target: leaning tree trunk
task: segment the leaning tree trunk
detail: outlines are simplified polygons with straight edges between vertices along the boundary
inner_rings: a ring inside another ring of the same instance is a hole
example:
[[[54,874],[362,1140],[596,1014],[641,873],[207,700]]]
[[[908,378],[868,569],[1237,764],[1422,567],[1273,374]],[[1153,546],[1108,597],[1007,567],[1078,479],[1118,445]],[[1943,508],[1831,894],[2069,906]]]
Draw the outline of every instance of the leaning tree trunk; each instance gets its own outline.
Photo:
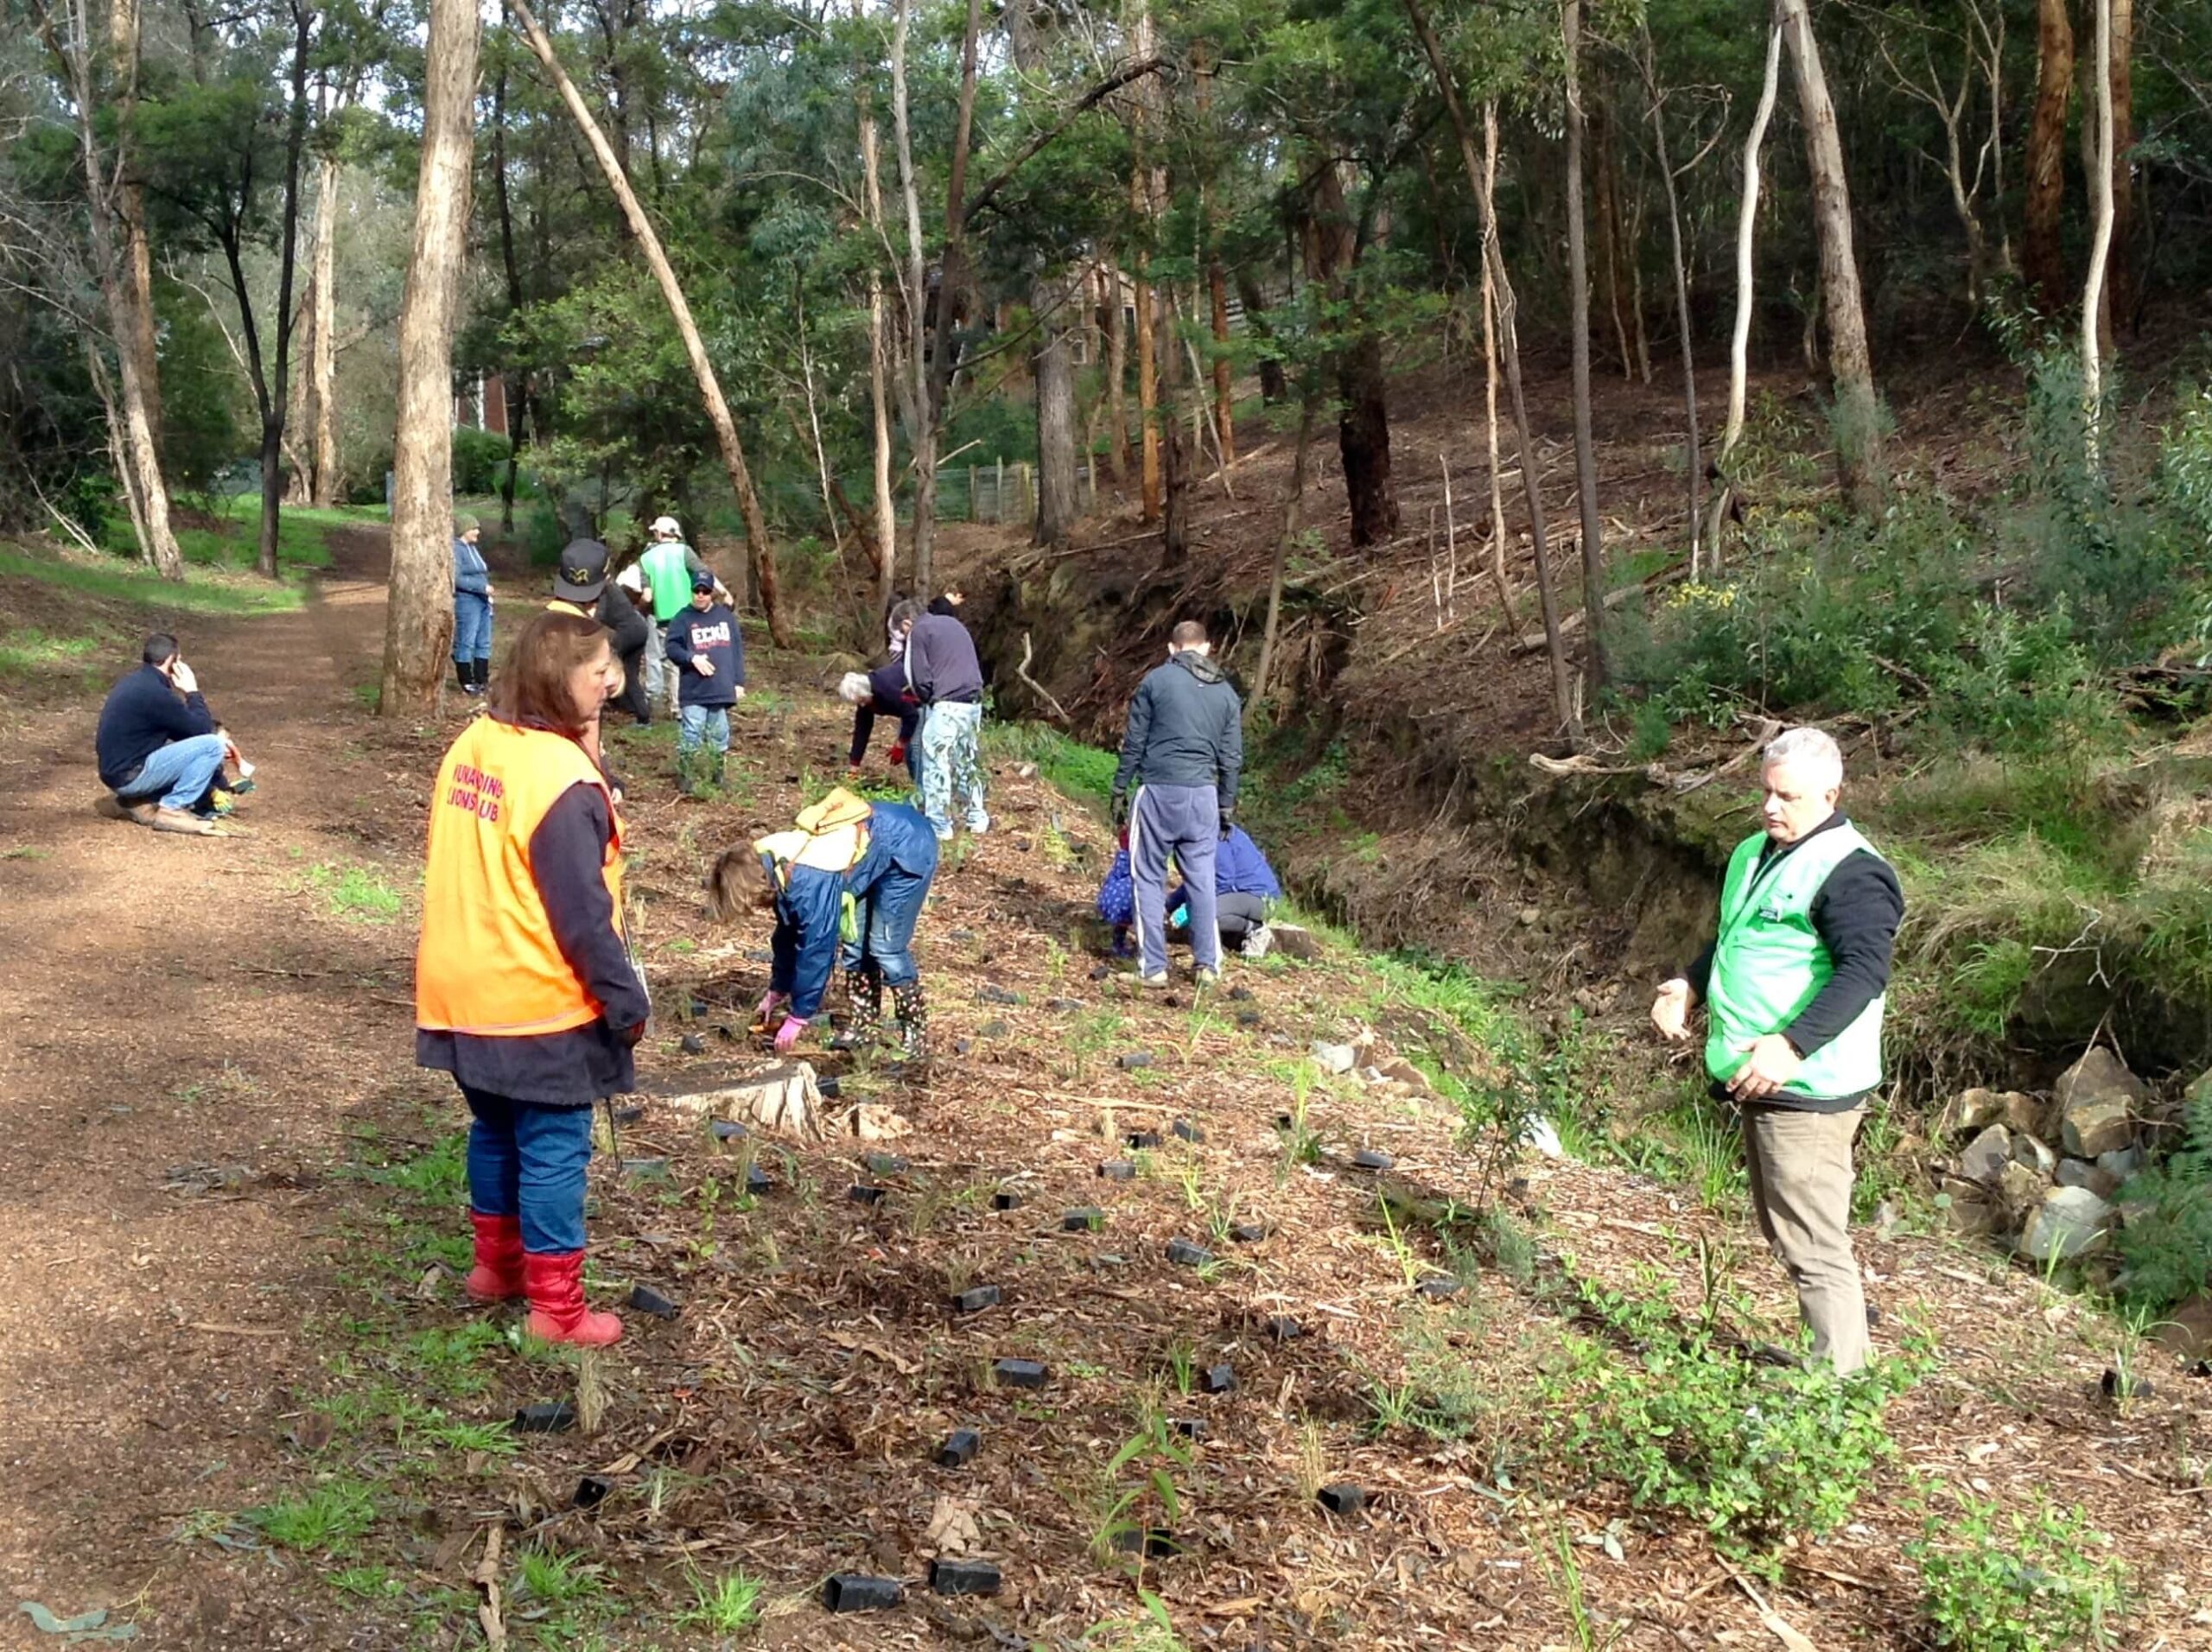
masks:
[[[2046,315],[2056,315],[2067,303],[2061,239],[2064,187],[2064,139],[2074,74],[2075,43],[2067,0],[2037,0],[2037,87],[2028,139],[2021,263],[2022,273],[2034,301]]]
[[[2112,70],[2114,0],[2090,0],[2094,31],[2094,71],[2093,90],[2091,163],[2088,170],[2093,208],[2092,238],[2083,295],[2081,329],[2082,391],[2086,469],[2094,479],[2102,474],[2102,365],[2101,347],[2107,318],[2105,283],[2114,227],[2114,105]]]
[[[133,353],[149,433],[158,452],[162,435],[156,329],[143,187],[118,156],[115,205],[124,261],[123,283],[128,305],[128,338],[118,334],[118,346]],[[143,22],[139,0],[111,0],[110,39],[117,92],[115,105],[118,147],[128,142],[128,130],[137,106]]]
[[[1806,0],[1778,0],[1786,44],[1793,59],[1811,177],[1821,283],[1828,321],[1836,458],[1840,486],[1856,511],[1870,518],[1878,510],[1884,488],[1881,413],[1875,390],[1853,235],[1850,194],[1835,115]]]
[[[1497,294],[1489,259],[1482,259],[1481,295],[1484,366],[1485,448],[1491,531],[1491,572],[1500,599],[1501,623],[1510,627],[1515,623],[1515,610],[1505,556],[1505,520],[1501,471],[1497,401]],[[1478,194],[1484,200],[1493,200],[1497,159],[1498,135],[1496,102],[1494,98],[1484,105],[1484,141]]]
[[[398,331],[399,365],[390,581],[379,711],[385,717],[416,717],[436,708],[453,628],[451,537],[452,333],[467,245],[480,19],[474,0],[430,0],[423,128],[413,238]]]
[[[1404,0],[1406,10],[1434,76],[1459,144],[1463,163],[1477,198],[1486,264],[1490,269],[1497,306],[1499,340],[1516,429],[1517,453],[1530,521],[1531,541],[1557,717],[1570,738],[1579,743],[1581,733],[1551,578],[1546,515],[1541,493],[1541,473],[1528,411],[1518,346],[1515,295],[1498,243],[1494,203],[1450,66],[1440,41],[1418,0]]]
[[[290,394],[290,351],[296,327],[294,306],[302,156],[305,144],[308,113],[306,86],[313,13],[296,5],[289,86],[290,101],[284,149],[284,168],[278,249],[279,271],[274,322],[276,331],[274,371],[262,375],[257,353],[255,363],[262,417],[260,454],[262,511],[257,543],[257,568],[264,578],[276,578],[284,488],[283,455]],[[241,306],[246,305],[246,289],[232,244],[231,262]]]
[[[1319,168],[1314,186],[1312,246],[1314,278],[1324,283],[1332,307],[1344,319],[1336,325],[1351,329],[1351,337],[1338,343],[1332,355],[1340,403],[1338,439],[1354,546],[1367,547],[1389,543],[1399,533],[1400,516],[1392,480],[1387,384],[1380,340],[1366,322],[1354,293],[1354,265],[1357,254],[1357,232],[1351,219],[1337,162],[1328,160]]]
[[[653,226],[639,203],[613,148],[558,60],[550,40],[524,0],[508,0],[531,47],[588,143],[658,286],[682,340],[740,507],[748,542],[749,562],[772,640],[778,647],[792,648],[795,638],[780,600],[772,544],[739,435],[687,301]]]
[[[893,131],[906,238],[906,294],[910,442],[916,479],[911,540],[915,597],[925,600],[931,572],[937,479],[937,423],[931,409],[928,374],[927,278],[910,121],[906,62],[912,8],[911,0],[897,0],[894,19],[892,64]],[[950,294],[940,291],[940,303],[950,303]]]
[[[1605,598],[1608,594],[1599,499],[1592,403],[1587,238],[1583,187],[1585,122],[1580,81],[1580,0],[1566,0],[1561,11],[1565,70],[1567,202],[1571,325],[1571,371],[1582,577],[1586,631],[1586,658],[1591,688],[1602,689],[1610,676],[1605,639]]]
[[[1745,146],[1736,252],[1737,300],[1731,348],[1731,376],[1726,419],[1716,462],[1719,485],[1714,496],[1709,536],[1713,566],[1717,571],[1722,564],[1721,525],[1730,510],[1733,486],[1729,467],[1744,428],[1746,415],[1748,347],[1753,310],[1755,226],[1760,188],[1760,152],[1777,99],[1783,35],[1778,19],[1770,29],[1761,95]]]

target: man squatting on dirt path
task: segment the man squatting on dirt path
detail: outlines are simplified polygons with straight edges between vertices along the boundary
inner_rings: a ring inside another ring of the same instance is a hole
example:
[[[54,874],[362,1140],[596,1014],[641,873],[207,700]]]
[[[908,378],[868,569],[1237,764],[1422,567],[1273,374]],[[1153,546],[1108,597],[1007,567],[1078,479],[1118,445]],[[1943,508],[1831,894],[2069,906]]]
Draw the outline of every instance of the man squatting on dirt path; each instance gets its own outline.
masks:
[[[476,1260],[465,1289],[480,1301],[528,1297],[527,1331],[547,1340],[602,1346],[620,1337],[619,1318],[588,1310],[583,1287],[585,1193],[594,1102],[635,1090],[632,1052],[650,1017],[650,1003],[621,931],[622,832],[614,796],[589,747],[603,708],[623,684],[608,632],[590,618],[549,608],[528,620],[489,695],[489,715],[474,719],[443,757],[433,797],[416,987],[418,1065],[453,1074],[474,1115],[466,1155]]]
[[[1847,1233],[1853,1176],[1852,1146],[1870,1094],[1882,1083],[1881,1037],[1886,987],[1904,899],[1895,872],[1836,807],[1844,773],[1841,752],[1826,732],[1805,727],[1784,732],[1767,747],[1763,768],[1764,829],[1735,848],[1724,879],[1717,934],[1686,973],[1660,985],[1650,1016],[1668,1041],[1687,1042],[1688,1009],[1701,1000],[1708,1011],[1704,1059],[1714,1096],[1740,1108],[1754,1219],[1796,1287],[1802,1319],[1813,1334],[1812,1357],[1845,1374],[1862,1368],[1871,1354],[1861,1278]]]
[[[162,831],[200,836],[220,835],[214,816],[228,810],[228,792],[251,790],[251,766],[242,762],[228,734],[219,726],[174,635],[157,632],[143,639],[141,665],[118,681],[105,701],[95,732],[95,757],[101,782],[111,792],[95,805],[109,819],[127,819]],[[226,778],[226,760],[238,763],[241,777],[234,782]]]
[[[1195,973],[1200,982],[1218,980],[1220,963],[1216,861],[1217,843],[1232,828],[1243,757],[1240,699],[1213,660],[1204,626],[1186,620],[1172,630],[1166,662],[1147,673],[1129,706],[1119,765],[1110,791],[1116,826],[1128,823],[1143,986],[1164,988],[1168,983],[1165,908],[1167,860],[1173,854],[1190,893],[1190,927]],[[1141,778],[1132,810],[1128,788]]]
[[[772,1032],[776,1052],[787,1054],[820,1011],[834,963],[843,969],[850,1020],[830,1047],[849,1050],[872,1045],[880,1032],[882,987],[891,987],[905,1060],[918,1066],[926,1060],[927,1007],[911,943],[939,860],[937,835],[919,810],[901,804],[870,804],[840,787],[797,816],[795,829],[771,834],[719,856],[709,883],[715,918],[728,923],[751,911],[768,911],[774,918],[769,990],[759,1004],[759,1031]]]

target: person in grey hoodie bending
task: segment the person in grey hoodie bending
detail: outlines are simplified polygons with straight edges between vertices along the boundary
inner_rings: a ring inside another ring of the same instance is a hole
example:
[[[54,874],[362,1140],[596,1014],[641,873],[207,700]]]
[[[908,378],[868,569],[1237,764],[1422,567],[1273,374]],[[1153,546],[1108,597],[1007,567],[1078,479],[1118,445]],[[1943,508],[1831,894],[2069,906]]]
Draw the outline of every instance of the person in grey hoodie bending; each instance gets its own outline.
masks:
[[[951,811],[956,795],[963,805],[968,830],[980,836],[989,829],[979,742],[984,685],[980,661],[971,635],[952,613],[925,612],[909,600],[893,609],[890,625],[894,636],[904,638],[903,660],[906,685],[924,710],[919,736],[921,763],[919,783],[924,809],[940,842],[953,836]]]
[[[1243,759],[1240,700],[1211,656],[1204,626],[1188,620],[1173,627],[1166,662],[1147,674],[1131,702],[1111,797],[1115,823],[1128,824],[1143,986],[1164,988],[1168,983],[1165,908],[1167,861],[1172,854],[1188,888],[1195,974],[1201,983],[1218,980],[1220,964],[1215,866],[1217,845],[1232,826]],[[1128,789],[1141,778],[1132,809]]]

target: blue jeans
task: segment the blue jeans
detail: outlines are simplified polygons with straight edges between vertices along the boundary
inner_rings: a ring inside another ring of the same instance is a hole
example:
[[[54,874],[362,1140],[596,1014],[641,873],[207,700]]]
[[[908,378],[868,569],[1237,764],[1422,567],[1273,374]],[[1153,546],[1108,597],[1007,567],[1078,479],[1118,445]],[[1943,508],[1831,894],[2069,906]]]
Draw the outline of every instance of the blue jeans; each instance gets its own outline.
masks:
[[[1164,915],[1167,859],[1173,854],[1188,893],[1190,933],[1195,965],[1217,970],[1220,960],[1216,888],[1216,861],[1220,834],[1218,797],[1215,787],[1145,786],[1136,792],[1130,819],[1129,850],[1143,973],[1148,975],[1165,972],[1167,962]]]
[[[465,1086],[462,1090],[474,1116],[467,1143],[467,1166],[472,1209],[489,1216],[519,1216],[524,1249],[534,1254],[566,1255],[585,1248],[584,1213],[587,1166],[592,1150],[590,1107],[556,1107],[519,1101]]]
[[[157,749],[146,759],[137,776],[116,795],[124,804],[156,800],[162,809],[190,810],[204,797],[221,770],[227,745],[222,735],[211,734],[175,740]]]
[[[454,597],[454,627],[452,656],[456,663],[490,659],[492,650],[492,605],[490,598],[456,591]]]
[[[910,950],[912,938],[932,880],[933,872],[916,874],[893,865],[859,901],[861,939],[841,945],[840,967],[849,971],[872,963],[883,982],[893,988],[911,984],[918,979],[918,971]]]
[[[727,752],[730,742],[728,708],[721,706],[685,705],[679,708],[679,753],[687,755],[704,746],[716,753]]]
[[[983,772],[978,747],[982,707],[973,703],[944,702],[926,708],[920,728],[921,771],[918,780],[923,808],[940,841],[952,836],[951,809],[956,793],[964,805],[966,823],[971,832],[988,829]]]

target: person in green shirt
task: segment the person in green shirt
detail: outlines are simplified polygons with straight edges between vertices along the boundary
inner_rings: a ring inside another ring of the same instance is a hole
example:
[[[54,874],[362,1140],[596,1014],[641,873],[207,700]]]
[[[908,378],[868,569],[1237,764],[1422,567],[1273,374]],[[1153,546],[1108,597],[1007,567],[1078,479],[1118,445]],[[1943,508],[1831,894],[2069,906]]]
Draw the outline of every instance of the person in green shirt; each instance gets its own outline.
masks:
[[[639,559],[639,590],[658,632],[646,661],[648,699],[664,694],[671,717],[677,715],[681,674],[666,658],[664,645],[669,623],[691,606],[695,576],[712,570],[683,540],[680,525],[675,518],[663,514],[651,524],[649,544]],[[717,577],[713,588],[716,600],[734,609],[734,600]]]
[[[1870,1096],[1883,1083],[1881,1042],[1885,990],[1904,901],[1894,869],[1837,808],[1843,777],[1842,754],[1832,737],[1815,728],[1785,731],[1766,747],[1763,770],[1764,829],[1736,848],[1724,879],[1716,937],[1688,970],[1659,986],[1650,1017],[1667,1041],[1687,1044],[1690,1008],[1702,1000],[1708,1013],[1703,1059],[1715,1096],[1740,1109],[1754,1219],[1795,1284],[1815,1357],[1844,1374],[1861,1368],[1870,1353],[1863,1286],[1847,1231],[1853,1179],[1852,1146]]]

